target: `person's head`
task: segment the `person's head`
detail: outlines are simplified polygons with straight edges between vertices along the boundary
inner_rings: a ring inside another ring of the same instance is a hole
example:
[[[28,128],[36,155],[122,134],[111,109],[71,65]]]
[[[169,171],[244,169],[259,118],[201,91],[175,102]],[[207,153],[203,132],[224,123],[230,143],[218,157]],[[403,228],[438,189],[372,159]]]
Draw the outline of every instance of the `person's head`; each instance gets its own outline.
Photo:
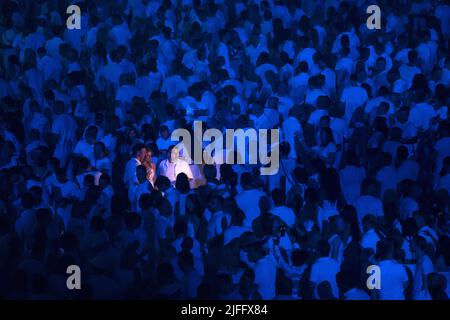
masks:
[[[93,232],[99,232],[103,231],[105,227],[105,223],[104,219],[100,216],[99,217],[98,215],[91,218],[90,227]]]
[[[104,143],[100,141],[98,142],[96,142],[94,146],[94,155],[96,159],[101,159],[106,156],[106,147]]]
[[[329,281],[321,281],[317,286],[317,293],[319,297],[320,300],[333,300],[337,298],[333,296],[331,285]]]
[[[174,225],[173,230],[174,228],[174,233],[176,238],[181,238],[186,236],[187,232],[188,231],[186,222],[179,220]]]
[[[329,244],[328,241],[324,240],[319,240],[317,244],[317,250],[320,258],[321,257],[328,257],[331,249]]]
[[[376,63],[375,68],[380,72],[384,71],[386,68],[386,59],[383,57],[378,57],[376,61]]]
[[[371,214],[368,214],[364,216],[362,221],[363,227],[364,232],[366,232],[372,229],[376,226],[376,218],[375,216]]]
[[[179,173],[176,178],[175,187],[178,191],[184,194],[185,194],[189,193],[190,189],[190,185],[189,180],[186,174],[184,173]]]
[[[427,254],[427,248],[428,246],[427,241],[424,237],[420,236],[416,236],[411,243],[411,248],[412,250],[415,254],[416,258],[420,258]]]
[[[261,197],[260,198],[258,204],[261,214],[268,213],[268,212],[271,208],[271,205],[269,197],[263,196]]]
[[[392,242],[387,240],[382,240],[377,243],[376,249],[377,247],[376,254],[379,260],[388,260],[392,259],[394,252],[394,246]]]
[[[272,192],[272,197],[275,206],[283,206],[285,203],[286,198],[284,193],[283,190],[279,189],[280,188],[275,188]]]
[[[162,125],[160,128],[160,135],[163,139],[167,140],[168,138],[169,140],[170,134],[168,127],[166,125]]]
[[[67,177],[66,170],[62,168],[57,168],[55,171],[56,179],[57,177],[58,182],[63,183],[64,183],[68,181]]]
[[[247,296],[250,295],[255,286],[254,282],[255,280],[255,274],[253,270],[249,268],[247,268],[242,274],[239,283],[239,291],[243,296]]]
[[[334,139],[333,134],[331,129],[327,127],[328,128],[322,128],[320,131],[320,141],[322,146],[326,146],[331,143],[334,143]]]
[[[171,216],[172,212],[172,206],[169,200],[165,198],[161,198],[157,208],[161,216],[167,217]]]
[[[327,115],[325,115],[321,117],[319,121],[319,128],[322,129],[329,128],[330,126],[330,117]]]
[[[203,172],[205,177],[207,181],[211,181],[215,179],[216,179],[217,174],[217,170],[215,165],[207,164],[206,164],[203,169]]]
[[[85,132],[85,140],[88,144],[93,145],[97,140],[98,128],[99,127],[92,125],[88,127]]]
[[[83,186],[87,189],[94,186],[95,184],[95,177],[91,174],[86,174],[84,177],[83,182]]]
[[[354,278],[350,272],[348,271],[341,271],[336,274],[336,282],[339,288],[342,293],[346,293],[349,290],[356,287],[356,282]]]
[[[418,211],[414,213],[414,219],[416,227],[419,231],[422,227],[426,226],[427,223],[425,215],[422,212]]]
[[[408,53],[408,63],[411,65],[415,65],[417,64],[418,56],[418,52],[415,50],[410,50]]]
[[[105,173],[102,173],[99,179],[99,185],[102,190],[109,186],[111,182],[111,179],[109,175]]]
[[[241,174],[240,182],[242,187],[244,190],[248,190],[253,188],[253,179],[251,174],[247,172],[245,172]]]
[[[218,195],[213,195],[208,202],[208,209],[213,213],[220,211],[223,209],[223,202],[224,202],[222,197]]]
[[[141,162],[145,159],[147,151],[145,145],[141,143],[138,143],[134,145],[132,149],[132,153],[135,158]]]
[[[174,146],[170,146],[168,149],[168,158],[171,163],[175,163],[179,158],[179,151],[178,147]]]
[[[408,149],[403,145],[400,145],[397,149],[396,154],[396,158],[400,163],[408,159],[409,153]]]
[[[159,191],[164,192],[168,189],[170,188],[171,184],[169,179],[165,176],[159,175],[161,176],[158,176],[155,182],[155,185]]]
[[[224,296],[228,295],[232,292],[233,288],[233,283],[232,279],[230,275],[226,273],[223,273],[218,275],[216,281],[217,287],[217,291],[219,295],[220,296]]]
[[[433,272],[427,275],[427,284],[428,290],[433,300],[446,300],[449,298],[446,293],[447,285],[448,282],[445,276],[446,275],[441,274],[437,272]]]
[[[398,111],[396,116],[397,116],[398,121],[403,124],[407,122],[409,118],[409,114],[410,110],[409,107],[405,106],[402,106]]]

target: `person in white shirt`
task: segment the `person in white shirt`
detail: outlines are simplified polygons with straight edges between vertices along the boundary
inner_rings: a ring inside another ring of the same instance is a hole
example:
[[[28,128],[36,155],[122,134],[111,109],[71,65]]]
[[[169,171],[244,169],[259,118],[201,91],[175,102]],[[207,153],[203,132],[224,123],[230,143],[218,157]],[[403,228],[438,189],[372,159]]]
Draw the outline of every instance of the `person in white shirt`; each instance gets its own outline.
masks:
[[[274,207],[269,211],[274,215],[280,217],[286,225],[290,228],[294,226],[296,218],[294,211],[290,208],[285,205],[285,196],[282,190],[277,188],[272,191],[272,198],[274,202]]]
[[[160,136],[157,140],[156,142],[159,152],[163,154],[164,155],[168,153],[168,150],[171,145],[173,145],[173,142],[170,138],[170,133],[169,129],[167,125],[162,125],[160,128]]]
[[[235,196],[235,199],[238,206],[245,214],[244,226],[251,227],[254,219],[260,215],[259,202],[261,197],[265,196],[265,193],[254,187],[252,177],[250,173],[244,172],[241,176],[240,180],[243,191]]]
[[[429,292],[428,287],[427,279],[429,274],[435,271],[433,263],[427,253],[428,249],[428,245],[426,239],[422,237],[418,236],[413,240],[412,244],[412,248],[414,252],[416,260],[416,265],[414,271],[414,276],[412,292],[412,298],[415,300],[430,300],[431,296]]]
[[[371,214],[365,215],[362,221],[364,233],[362,237],[361,243],[361,247],[365,249],[372,249],[374,254],[376,251],[378,241],[380,241],[380,238],[375,230],[376,226],[376,217]]]
[[[170,146],[168,150],[168,158],[162,161],[159,165],[158,171],[159,175],[165,176],[169,179],[172,184],[174,184],[179,173],[185,173],[189,180],[193,180],[193,175],[190,167],[187,162],[179,157],[179,152],[178,147],[174,146]]]
[[[251,248],[247,253],[248,257],[247,264],[254,270],[255,274],[255,282],[258,286],[258,291],[262,298],[266,300],[273,299],[276,295],[276,278],[277,264],[275,259],[271,253],[268,250],[264,243],[259,242],[258,244],[251,247]]]
[[[358,159],[354,151],[350,150],[346,153],[345,160],[347,165],[339,171],[340,180],[341,188],[343,195],[348,204],[353,204],[360,195],[361,184],[366,177],[366,173],[364,167],[360,166]]]
[[[358,216],[358,220],[360,225],[360,229],[362,230],[362,220],[366,214],[372,214],[378,218],[384,216],[383,204],[381,200],[377,195],[376,188],[376,181],[370,178],[365,179],[361,185],[362,195],[355,201],[354,206],[357,212]]]
[[[228,227],[231,221],[231,216],[223,211],[223,198],[215,194],[208,202],[208,209],[211,213],[211,217],[209,221],[208,226],[207,239],[212,239],[222,234]]]
[[[111,160],[107,157],[107,152],[105,144],[102,142],[97,142],[94,146],[94,155],[93,159],[89,159],[91,160],[91,166],[97,171],[98,171],[106,173],[111,176],[112,174],[112,164]]]
[[[335,259],[329,257],[330,251],[331,249],[329,243],[326,241],[320,240],[317,246],[319,249],[320,257],[313,263],[309,279],[310,283],[310,287],[313,289],[315,299],[319,298],[317,290],[317,285],[323,282],[327,281],[331,286],[331,290],[334,297],[337,298],[339,297],[339,293],[336,281],[336,275],[339,271],[340,267],[338,263]]]
[[[377,245],[377,252],[376,254],[379,259],[378,265],[380,269],[380,280],[381,280],[379,292],[379,300],[405,300],[405,296],[404,291],[408,284],[409,279],[406,270],[404,266],[393,259],[393,254],[394,248],[392,243],[385,241],[380,241]]]

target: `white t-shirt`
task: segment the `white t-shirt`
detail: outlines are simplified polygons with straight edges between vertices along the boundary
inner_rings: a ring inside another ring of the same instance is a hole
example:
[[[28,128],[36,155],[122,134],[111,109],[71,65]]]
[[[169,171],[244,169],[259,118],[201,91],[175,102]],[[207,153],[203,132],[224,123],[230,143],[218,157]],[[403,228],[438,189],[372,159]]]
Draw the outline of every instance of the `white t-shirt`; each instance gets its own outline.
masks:
[[[339,297],[339,293],[336,281],[336,275],[340,269],[338,262],[334,259],[327,257],[321,257],[315,261],[315,262],[312,266],[310,277],[310,281],[316,283],[315,293],[315,297],[318,298],[317,287],[321,282],[326,281],[330,283],[333,295],[337,298]]]
[[[404,266],[394,260],[384,260],[379,263],[380,270],[381,274],[381,287],[379,291],[380,295],[380,300],[405,300],[403,283],[409,280]]]
[[[354,203],[360,195],[361,185],[362,181],[366,178],[366,173],[364,167],[347,166],[339,171],[340,181],[342,191],[347,203]]]
[[[193,175],[190,167],[187,162],[181,159],[177,159],[174,163],[172,163],[167,159],[164,160],[160,162],[158,173],[159,171],[159,175],[166,176],[173,184],[176,180],[176,178],[180,173],[184,173],[187,175],[188,179],[193,179]]]
[[[254,270],[255,274],[255,282],[258,286],[258,291],[263,299],[266,300],[273,299],[276,295],[276,276],[277,266],[275,258],[270,254],[256,262]]]

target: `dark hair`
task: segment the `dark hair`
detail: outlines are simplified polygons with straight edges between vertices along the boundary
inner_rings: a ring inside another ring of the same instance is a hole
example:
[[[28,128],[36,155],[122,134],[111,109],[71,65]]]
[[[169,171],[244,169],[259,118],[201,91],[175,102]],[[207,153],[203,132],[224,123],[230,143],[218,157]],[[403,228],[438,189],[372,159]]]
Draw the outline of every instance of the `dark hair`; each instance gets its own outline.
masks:
[[[176,178],[175,187],[177,190],[184,194],[189,193],[190,189],[190,186],[188,178],[186,174],[184,173],[179,173]]]
[[[329,241],[321,240],[320,240],[317,245],[317,249],[320,254],[321,257],[326,257],[329,255],[331,248],[328,242]]]
[[[137,153],[139,153],[144,147],[145,149],[145,145],[142,143],[138,143],[136,144],[132,147],[132,151],[133,155],[137,155]]]

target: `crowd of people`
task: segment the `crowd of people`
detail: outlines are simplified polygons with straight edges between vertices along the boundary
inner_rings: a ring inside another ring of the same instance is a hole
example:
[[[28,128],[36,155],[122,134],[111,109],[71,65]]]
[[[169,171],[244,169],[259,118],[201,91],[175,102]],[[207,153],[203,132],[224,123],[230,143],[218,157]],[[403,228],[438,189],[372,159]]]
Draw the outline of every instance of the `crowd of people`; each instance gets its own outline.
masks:
[[[369,1],[211,0],[137,0],[47,1],[1,0],[0,8],[0,297],[7,299],[356,299],[447,299],[450,295],[450,123],[449,119],[450,54],[450,7],[447,1],[425,0],[376,1],[381,9],[381,29],[369,29],[366,24]],[[280,129],[280,165],[276,175],[260,175],[259,164],[189,164],[189,153],[170,138],[175,129],[183,128],[193,132],[193,121],[202,121],[203,129]],[[66,7],[75,4],[81,8],[81,29],[68,29]],[[67,266],[81,267],[81,290],[67,288]],[[379,266],[382,287],[372,289],[367,286],[367,266]]]

